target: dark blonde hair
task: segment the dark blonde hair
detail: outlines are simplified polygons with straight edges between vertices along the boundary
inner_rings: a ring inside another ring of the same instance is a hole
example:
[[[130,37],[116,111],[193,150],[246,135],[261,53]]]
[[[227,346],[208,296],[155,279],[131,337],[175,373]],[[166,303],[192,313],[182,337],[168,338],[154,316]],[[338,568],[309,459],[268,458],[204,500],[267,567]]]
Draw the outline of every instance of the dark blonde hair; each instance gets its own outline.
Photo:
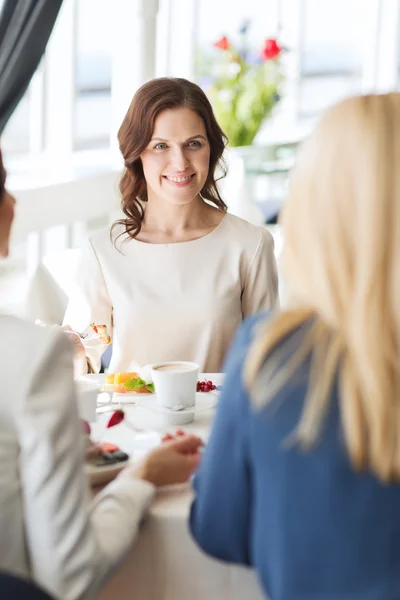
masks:
[[[246,363],[246,379],[251,388],[253,402],[261,407],[271,400],[311,355],[310,377],[302,415],[296,430],[297,438],[304,448],[311,447],[323,432],[323,425],[330,406],[334,386],[338,381],[340,411],[345,443],[352,464],[357,471],[369,470],[383,481],[400,481],[400,315],[400,172],[400,93],[350,97],[327,111],[304,146],[291,177],[289,193],[280,216],[284,245],[280,263],[286,286],[287,300],[286,309],[275,315],[255,342]],[[289,360],[282,360],[285,339],[309,321],[307,333]]]
[[[200,193],[203,198],[211,202],[221,210],[226,211],[227,207],[219,194],[215,173],[218,165],[222,172],[221,178],[227,173],[222,158],[227,139],[216,120],[210,103],[205,94],[199,86],[185,79],[179,78],[158,78],[150,81],[142,86],[136,93],[118,132],[119,147],[123,157],[125,168],[120,181],[120,190],[122,198],[122,208],[127,218],[117,221],[115,225],[122,224],[130,238],[135,238],[140,231],[144,213],[142,202],[147,202],[147,187],[140,156],[150,142],[153,132],[156,118],[163,110],[183,107],[187,107],[197,113],[203,119],[210,148],[209,172],[205,183]]]

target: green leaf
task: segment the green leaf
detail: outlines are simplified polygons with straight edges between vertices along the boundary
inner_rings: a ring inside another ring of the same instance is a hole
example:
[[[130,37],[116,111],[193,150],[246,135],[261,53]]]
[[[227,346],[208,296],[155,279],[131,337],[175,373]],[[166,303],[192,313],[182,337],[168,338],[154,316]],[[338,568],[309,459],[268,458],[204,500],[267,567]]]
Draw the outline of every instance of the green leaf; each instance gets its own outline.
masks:
[[[146,381],[140,378],[131,378],[130,380],[126,381],[123,385],[127,387],[129,389],[133,391],[134,391],[143,387],[146,387],[148,391],[152,392],[153,394],[154,390],[154,383],[147,384]]]
[[[132,390],[135,390],[140,388],[146,385],[146,383],[143,379],[139,378],[131,378],[131,379],[125,382],[124,385],[128,388]]]

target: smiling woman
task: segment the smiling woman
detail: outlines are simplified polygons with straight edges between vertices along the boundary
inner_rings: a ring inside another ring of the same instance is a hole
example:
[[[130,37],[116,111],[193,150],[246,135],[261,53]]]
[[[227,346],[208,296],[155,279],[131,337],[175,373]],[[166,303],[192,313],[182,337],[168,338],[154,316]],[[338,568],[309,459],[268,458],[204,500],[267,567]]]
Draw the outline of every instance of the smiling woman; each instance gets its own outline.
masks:
[[[1,150],[0,152],[0,257],[4,257],[8,256],[9,250],[9,242],[12,224],[14,217],[15,198],[5,189],[6,176],[6,172],[3,164]]]
[[[245,316],[277,304],[277,278],[272,237],[266,229],[254,226],[226,212],[226,206],[219,193],[215,174],[218,166],[223,170],[222,157],[225,146],[225,137],[214,116],[210,103],[200,87],[184,79],[161,78],[147,82],[134,96],[118,135],[125,166],[120,185],[125,218],[91,238],[85,252],[75,292],[68,306],[65,322],[81,333],[88,330],[90,323],[104,323],[113,335],[113,351],[110,366],[112,372],[138,371],[145,364],[169,361],[197,362],[202,372],[217,372],[221,370],[226,352],[236,328]],[[98,370],[103,348],[86,346],[87,357],[93,369]]]
[[[202,199],[208,200],[224,212],[227,208],[220,196],[215,179],[215,171],[218,165],[223,170],[222,156],[225,146],[225,136],[216,121],[210,104],[203,91],[196,85],[184,79],[160,78],[143,85],[133,99],[118,135],[121,150],[125,163],[125,169],[120,186],[123,202],[123,208],[127,218],[124,222],[129,233],[136,238],[141,228],[144,215],[143,203],[150,199],[153,204],[165,201],[180,204],[187,204],[193,200],[204,209]],[[179,189],[185,189],[185,194],[176,194]]]
[[[169,202],[182,205],[191,202],[194,198],[199,197],[204,186],[209,172],[210,148],[206,134],[204,123],[199,115],[186,107],[164,110],[155,120],[154,135],[145,151],[141,155],[142,166],[147,185],[147,193],[151,198],[151,202]],[[177,137],[176,131],[183,135],[181,139]],[[184,127],[178,127],[178,122],[184,124]],[[195,134],[196,130],[202,133]]]

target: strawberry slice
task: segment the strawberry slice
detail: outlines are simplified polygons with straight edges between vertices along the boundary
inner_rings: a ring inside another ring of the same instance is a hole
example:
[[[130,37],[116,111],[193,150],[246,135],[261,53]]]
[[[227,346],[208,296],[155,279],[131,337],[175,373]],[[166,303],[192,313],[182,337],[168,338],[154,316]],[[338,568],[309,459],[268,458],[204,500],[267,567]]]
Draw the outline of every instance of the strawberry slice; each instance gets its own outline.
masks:
[[[98,334],[98,330],[96,325],[94,324],[96,323],[91,323],[90,326],[95,332],[97,334]]]
[[[114,411],[110,418],[108,422],[107,427],[108,428],[115,426],[122,422],[124,420],[125,414],[123,410],[119,409]]]
[[[101,444],[101,448],[102,452],[112,453],[118,451],[119,449],[120,448],[116,445],[108,442],[104,442],[106,443]]]

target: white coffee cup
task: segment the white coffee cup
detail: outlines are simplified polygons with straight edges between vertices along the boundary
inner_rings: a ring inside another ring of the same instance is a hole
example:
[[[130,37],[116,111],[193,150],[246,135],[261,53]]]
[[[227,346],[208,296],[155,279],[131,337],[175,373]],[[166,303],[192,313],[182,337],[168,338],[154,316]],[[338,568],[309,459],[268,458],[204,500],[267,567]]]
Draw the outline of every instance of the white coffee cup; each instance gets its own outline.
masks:
[[[179,411],[194,408],[196,397],[196,388],[198,377],[199,365],[195,363],[186,361],[170,361],[151,365],[151,374],[155,387],[155,391],[157,402],[160,406],[173,411]]]
[[[95,422],[97,417],[96,411],[97,403],[97,397],[100,391],[100,384],[97,382],[88,381],[83,378],[76,378],[75,382],[77,397],[78,414],[80,418],[89,422]]]

